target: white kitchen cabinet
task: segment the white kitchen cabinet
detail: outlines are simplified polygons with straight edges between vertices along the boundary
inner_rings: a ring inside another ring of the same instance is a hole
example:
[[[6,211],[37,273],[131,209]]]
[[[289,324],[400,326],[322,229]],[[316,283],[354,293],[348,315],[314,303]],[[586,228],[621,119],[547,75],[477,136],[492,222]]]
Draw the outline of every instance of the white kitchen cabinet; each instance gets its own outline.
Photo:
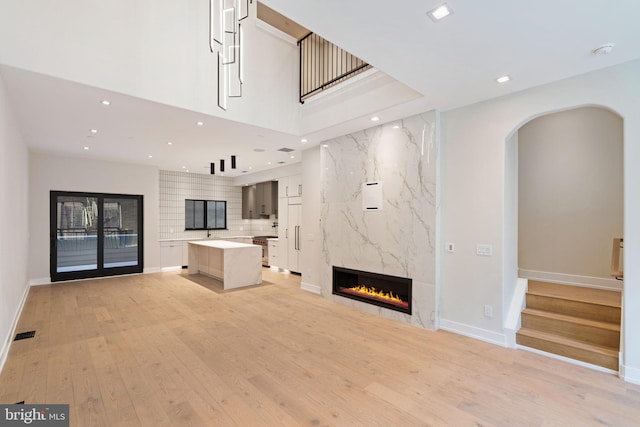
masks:
[[[301,175],[293,175],[286,177],[280,178],[278,182],[278,194],[279,198],[298,197],[302,196],[302,182]]]
[[[183,241],[160,241],[161,253],[161,268],[177,267],[181,267],[183,259]]]
[[[287,197],[297,197],[302,196],[302,179],[301,175],[294,175],[289,177],[288,184],[287,193]]]
[[[286,198],[287,196],[288,177],[282,177],[278,179],[278,198]]]
[[[287,263],[288,255],[287,251],[288,231],[288,198],[279,198],[278,203],[279,203],[278,230],[278,239],[279,243],[278,248],[279,267],[287,269]]]
[[[301,272],[300,259],[302,236],[301,230],[302,204],[288,204],[288,223],[287,256],[287,269],[296,272]]]
[[[269,265],[272,266],[281,266],[281,263],[279,261],[280,257],[279,256],[279,241],[274,239],[270,239],[269,241],[268,239],[268,245]]]

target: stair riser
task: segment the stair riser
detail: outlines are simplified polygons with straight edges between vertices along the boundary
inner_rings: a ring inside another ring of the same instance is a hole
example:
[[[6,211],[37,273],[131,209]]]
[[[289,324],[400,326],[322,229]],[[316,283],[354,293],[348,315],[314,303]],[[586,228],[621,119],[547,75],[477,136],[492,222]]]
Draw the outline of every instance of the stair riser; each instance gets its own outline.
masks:
[[[516,342],[521,345],[541,350],[546,352],[555,354],[599,366],[616,371],[619,369],[618,362],[618,358],[604,355],[597,353],[592,353],[587,350],[574,348],[572,347],[532,337],[524,336],[517,334]]]
[[[522,312],[522,327],[555,334],[583,342],[608,347],[619,350],[620,338],[620,332],[577,323],[535,315]]]
[[[576,301],[572,301],[545,296],[528,294],[526,296],[526,306],[529,308],[563,314],[583,318],[599,321],[620,324],[621,312],[620,308],[587,303]]]

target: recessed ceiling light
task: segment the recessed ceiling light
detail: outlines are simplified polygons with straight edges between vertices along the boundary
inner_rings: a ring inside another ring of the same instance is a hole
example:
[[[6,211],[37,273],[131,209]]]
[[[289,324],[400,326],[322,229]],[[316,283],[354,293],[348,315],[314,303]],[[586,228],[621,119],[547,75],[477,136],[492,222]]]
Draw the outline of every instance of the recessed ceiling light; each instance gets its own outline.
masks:
[[[290,156],[291,159],[295,159],[295,156],[293,155]]]
[[[271,165],[271,162],[269,160],[268,165]]]
[[[372,116],[370,120],[375,122],[380,120],[381,119],[377,116]]]
[[[252,170],[252,166],[249,166],[248,169],[251,170]]]
[[[445,3],[428,12],[427,13],[431,19],[435,22],[437,22],[440,20],[453,13],[452,9]]]
[[[327,148],[330,146],[327,144],[323,144],[322,146],[323,148]]]
[[[98,133],[98,130],[96,129],[91,129],[90,132],[94,134]]]
[[[169,142],[168,140],[167,145],[173,145],[173,144],[170,140]]]
[[[154,157],[152,155],[148,155],[148,159],[149,157],[150,159]]]
[[[197,121],[196,124],[198,126],[202,126],[205,124],[201,121]]]
[[[106,100],[102,100],[100,101],[102,105],[107,106],[108,106],[112,103],[110,101]]]
[[[186,169],[186,166],[182,166],[182,169]]]
[[[509,81],[510,81],[510,76],[506,75],[505,75],[496,79],[496,82],[499,83],[505,83]]]
[[[299,141],[302,143],[305,143],[309,141],[305,138],[303,138]]]
[[[395,125],[391,128],[395,129],[399,129],[401,127],[399,125]]]
[[[89,150],[89,147],[87,146],[82,147],[85,149],[83,150]]]

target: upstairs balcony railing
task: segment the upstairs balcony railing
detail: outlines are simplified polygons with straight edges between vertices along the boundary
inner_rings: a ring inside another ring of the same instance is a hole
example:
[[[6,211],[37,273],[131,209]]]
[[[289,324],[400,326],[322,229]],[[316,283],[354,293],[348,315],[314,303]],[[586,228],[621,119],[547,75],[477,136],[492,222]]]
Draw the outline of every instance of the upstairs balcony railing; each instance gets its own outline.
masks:
[[[303,103],[307,99],[356,75],[370,68],[369,64],[314,33],[310,33],[298,42],[300,54],[300,102]]]

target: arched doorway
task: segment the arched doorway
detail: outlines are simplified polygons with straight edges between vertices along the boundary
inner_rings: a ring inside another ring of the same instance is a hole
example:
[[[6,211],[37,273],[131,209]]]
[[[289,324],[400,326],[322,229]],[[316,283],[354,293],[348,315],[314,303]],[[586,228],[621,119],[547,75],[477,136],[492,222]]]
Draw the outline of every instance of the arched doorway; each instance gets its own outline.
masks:
[[[546,113],[531,119],[516,129],[507,141],[505,153],[505,276],[516,281],[517,277],[580,286],[579,291],[586,288],[621,289],[622,283],[610,278],[613,239],[623,235],[623,119],[616,112],[597,106],[584,106],[562,111]],[[516,289],[505,289],[505,301],[518,294]]]

